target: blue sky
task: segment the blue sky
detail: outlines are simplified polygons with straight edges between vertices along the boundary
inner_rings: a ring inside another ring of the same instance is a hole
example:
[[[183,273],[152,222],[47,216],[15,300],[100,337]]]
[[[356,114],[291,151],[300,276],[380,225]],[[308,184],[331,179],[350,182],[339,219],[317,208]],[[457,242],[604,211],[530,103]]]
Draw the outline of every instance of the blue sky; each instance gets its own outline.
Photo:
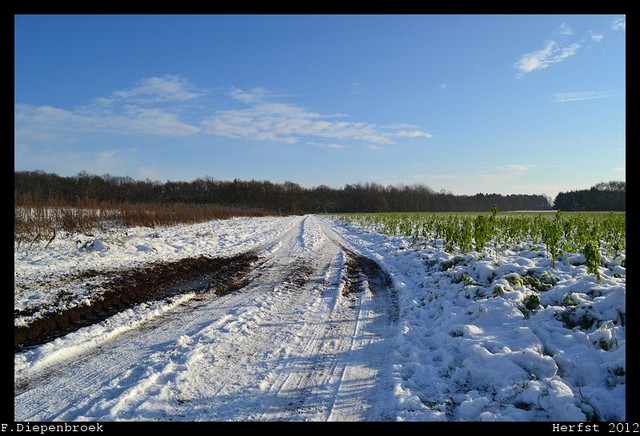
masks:
[[[237,178],[341,187],[348,183],[420,184],[455,193],[547,194],[553,198],[558,192],[586,188],[602,181],[625,180],[625,16],[618,15],[366,15],[16,15],[15,26],[15,169],[74,175],[81,171],[155,180],[192,180],[206,175],[222,181]]]

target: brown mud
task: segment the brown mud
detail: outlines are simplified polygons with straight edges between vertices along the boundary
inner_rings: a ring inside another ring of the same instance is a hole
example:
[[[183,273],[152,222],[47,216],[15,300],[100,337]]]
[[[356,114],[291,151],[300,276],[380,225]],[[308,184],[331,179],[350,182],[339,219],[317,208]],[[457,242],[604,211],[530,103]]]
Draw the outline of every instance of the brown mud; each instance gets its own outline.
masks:
[[[374,295],[382,296],[386,297],[389,311],[388,315],[390,322],[397,322],[399,315],[399,305],[397,293],[393,285],[393,280],[389,273],[379,266],[380,265],[372,259],[349,250],[343,248],[346,254],[346,265],[347,273],[343,293],[348,294],[362,291],[365,280],[368,284],[369,288]]]
[[[48,313],[25,326],[15,326],[14,331],[14,353],[27,347],[44,343],[84,327],[104,320],[120,312],[145,302],[163,299],[184,292],[191,291],[221,295],[241,288],[244,284],[244,278],[252,268],[258,257],[255,253],[250,252],[230,257],[200,257],[183,259],[175,262],[158,263],[142,268],[132,269],[116,272],[115,277],[100,285],[106,290],[102,296],[92,301],[90,305],[75,306],[68,309]],[[88,272],[89,276],[109,275],[114,277],[114,272]],[[27,313],[15,313],[14,316],[23,316]]]

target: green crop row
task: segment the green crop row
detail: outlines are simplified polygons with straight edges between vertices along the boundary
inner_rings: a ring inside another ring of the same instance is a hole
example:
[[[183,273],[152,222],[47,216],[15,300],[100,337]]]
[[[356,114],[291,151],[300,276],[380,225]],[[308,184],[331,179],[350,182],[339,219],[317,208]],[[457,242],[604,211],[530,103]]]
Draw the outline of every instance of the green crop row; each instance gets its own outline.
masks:
[[[417,248],[431,246],[440,247],[450,253],[463,253],[474,251],[504,252],[508,250],[516,251],[544,249],[550,258],[553,266],[560,255],[566,253],[582,253],[591,272],[597,275],[597,267],[600,263],[600,255],[606,255],[611,258],[625,258],[626,242],[626,215],[622,213],[563,213],[559,211],[552,213],[512,213],[500,214],[495,207],[490,214],[419,213],[342,214],[335,216],[342,221],[358,225],[386,235],[410,238],[412,245]]]

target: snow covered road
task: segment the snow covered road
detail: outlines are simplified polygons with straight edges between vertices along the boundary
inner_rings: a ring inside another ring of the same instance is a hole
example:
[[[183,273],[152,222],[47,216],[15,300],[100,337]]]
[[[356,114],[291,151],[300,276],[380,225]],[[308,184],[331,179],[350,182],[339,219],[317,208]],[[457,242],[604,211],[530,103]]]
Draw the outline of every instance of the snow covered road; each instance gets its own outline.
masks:
[[[137,328],[112,336],[80,351],[66,353],[58,346],[53,360],[43,357],[41,364],[16,367],[15,419],[19,421],[59,420],[205,420],[393,420],[393,410],[385,410],[393,393],[390,338],[394,325],[394,307],[391,283],[378,273],[367,277],[369,263],[334,232],[327,222],[312,216],[298,218],[277,240],[264,240],[256,267],[246,278],[247,285],[238,291],[220,297],[204,294],[185,300],[172,309]]]

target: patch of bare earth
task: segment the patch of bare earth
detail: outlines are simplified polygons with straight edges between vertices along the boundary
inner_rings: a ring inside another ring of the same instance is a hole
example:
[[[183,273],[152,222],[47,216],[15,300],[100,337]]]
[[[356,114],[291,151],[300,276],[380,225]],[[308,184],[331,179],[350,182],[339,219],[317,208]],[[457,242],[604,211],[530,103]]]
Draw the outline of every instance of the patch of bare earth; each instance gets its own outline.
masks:
[[[376,262],[372,259],[349,250],[345,249],[346,257],[346,266],[347,272],[343,294],[349,294],[363,290],[364,282],[366,281],[371,292],[375,295],[382,296],[387,299],[389,313],[388,314],[390,322],[397,322],[399,314],[399,304],[396,290],[393,285],[392,277]]]
[[[254,253],[250,252],[230,257],[205,257],[188,258],[173,262],[153,264],[147,267],[114,272],[88,272],[89,277],[109,276],[101,286],[107,290],[89,305],[82,305],[47,313],[25,326],[15,326],[14,351],[20,351],[26,347],[47,342],[81,328],[104,320],[120,312],[145,302],[163,299],[187,291],[220,295],[239,289],[244,285],[244,278],[259,257]],[[27,315],[18,311],[13,315],[17,317]]]

